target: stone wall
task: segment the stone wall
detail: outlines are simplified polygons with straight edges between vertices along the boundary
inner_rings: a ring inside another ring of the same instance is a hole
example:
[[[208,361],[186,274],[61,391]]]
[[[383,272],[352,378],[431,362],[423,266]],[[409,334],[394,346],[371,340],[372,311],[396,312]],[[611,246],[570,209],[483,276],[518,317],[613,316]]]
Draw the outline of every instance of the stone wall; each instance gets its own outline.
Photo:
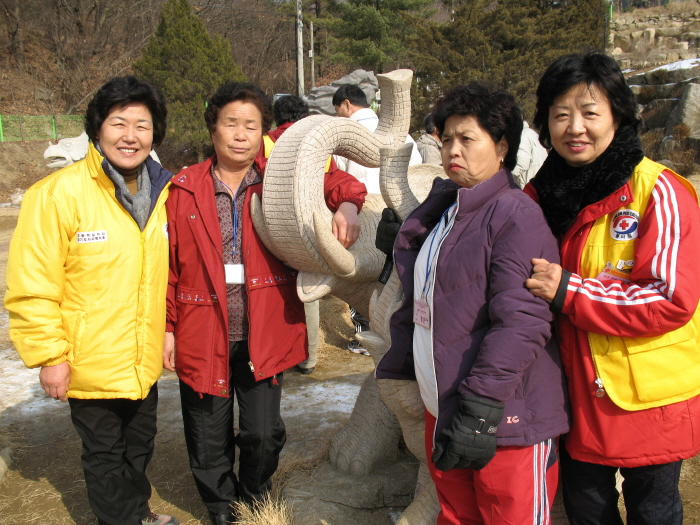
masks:
[[[681,60],[700,57],[700,3],[688,3],[688,11],[684,13],[664,13],[638,16],[633,13],[613,13],[608,45],[623,70],[647,68]]]

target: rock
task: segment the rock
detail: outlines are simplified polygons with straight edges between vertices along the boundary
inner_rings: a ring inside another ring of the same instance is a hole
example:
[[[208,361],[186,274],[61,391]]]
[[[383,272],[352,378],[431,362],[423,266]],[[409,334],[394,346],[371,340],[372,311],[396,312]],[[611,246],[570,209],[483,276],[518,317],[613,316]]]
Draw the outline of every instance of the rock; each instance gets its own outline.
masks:
[[[649,84],[649,81],[647,77],[646,73],[642,73],[633,75],[628,78],[627,81],[629,85],[644,86]]]
[[[386,466],[370,474],[358,476],[343,473],[336,470],[329,464],[323,464],[314,472],[295,475],[283,491],[283,497],[293,507],[295,515],[300,523],[307,525],[325,523],[336,525],[354,525],[362,521],[362,515],[354,510],[366,512],[371,509],[388,514],[392,510],[397,513],[410,504],[414,495],[419,462],[410,456],[405,456],[397,462]]]
[[[12,453],[12,449],[8,447],[0,450],[0,481],[3,479],[5,472],[9,469],[13,462]]]
[[[368,104],[372,104],[379,89],[379,84],[373,72],[358,69],[327,86],[322,86],[312,89],[308,96],[309,109],[311,114],[323,114],[335,116],[335,111],[332,102],[333,95],[340,85],[347,84],[354,84],[359,86],[367,97]]]
[[[650,44],[653,44],[655,37],[655,29],[653,28],[648,28],[646,29],[645,29],[642,36],[644,41]]]
[[[21,189],[22,188],[18,188],[11,194],[11,198],[10,196],[12,206],[20,206],[22,202],[23,196],[25,190]]]
[[[676,37],[681,35],[681,29],[677,27],[664,27],[656,29],[656,35],[659,37]]]
[[[684,124],[688,126],[691,136],[700,135],[700,84],[688,83],[679,103],[671,113],[666,123],[665,131],[667,135],[672,135],[675,127],[680,124]]]
[[[676,150],[679,146],[678,141],[672,136],[667,136],[662,140],[658,150],[658,155],[665,158],[669,156],[669,154]]]
[[[665,127],[666,123],[671,112],[678,102],[678,99],[656,99],[647,104],[642,111],[642,115],[643,125],[645,129],[661,128]]]
[[[696,161],[700,160],[700,136],[691,136],[686,139],[686,144],[687,148],[695,151],[696,153],[695,159]]]

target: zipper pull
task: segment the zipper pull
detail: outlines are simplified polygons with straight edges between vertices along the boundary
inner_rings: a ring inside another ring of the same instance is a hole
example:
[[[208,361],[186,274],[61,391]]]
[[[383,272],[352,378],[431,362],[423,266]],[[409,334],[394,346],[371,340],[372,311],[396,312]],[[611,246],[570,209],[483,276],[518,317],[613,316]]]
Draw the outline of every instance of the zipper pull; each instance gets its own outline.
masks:
[[[255,370],[254,365],[252,361],[249,361],[248,363],[250,368],[253,373],[255,372]]]
[[[601,398],[605,396],[606,394],[602,380],[598,377],[596,377],[595,382],[598,388],[596,389],[595,394],[596,397]]]

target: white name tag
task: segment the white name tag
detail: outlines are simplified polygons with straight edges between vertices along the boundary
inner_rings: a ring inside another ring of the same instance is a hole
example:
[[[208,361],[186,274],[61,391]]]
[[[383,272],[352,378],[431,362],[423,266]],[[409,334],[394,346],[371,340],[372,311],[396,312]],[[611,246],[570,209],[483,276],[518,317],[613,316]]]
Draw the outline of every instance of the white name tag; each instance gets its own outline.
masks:
[[[414,300],[413,319],[414,323],[427,329],[430,329],[430,308],[428,304],[422,300],[418,299]]]
[[[244,268],[242,264],[225,264],[225,279],[227,284],[244,284]]]
[[[102,231],[82,232],[77,232],[77,243],[103,242],[107,241],[107,230],[100,230]]]

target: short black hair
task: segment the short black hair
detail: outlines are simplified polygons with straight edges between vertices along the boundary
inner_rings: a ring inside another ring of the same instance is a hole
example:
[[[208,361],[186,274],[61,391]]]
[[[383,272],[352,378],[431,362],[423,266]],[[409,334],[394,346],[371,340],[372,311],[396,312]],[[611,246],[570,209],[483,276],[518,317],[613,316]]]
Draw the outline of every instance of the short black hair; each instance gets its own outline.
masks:
[[[432,113],[429,112],[424,118],[423,122],[423,126],[426,133],[429,134],[433,134],[435,130],[435,125],[433,121]]]
[[[348,100],[353,105],[364,108],[369,107],[366,95],[360,87],[354,84],[342,84],[335,92],[332,99],[333,106],[340,106],[344,100]]]
[[[291,122],[296,122],[308,116],[309,114],[309,108],[307,103],[300,97],[293,95],[286,95],[279,98],[274,104],[273,109],[274,119],[278,127],[279,126]]]
[[[165,101],[161,93],[156,87],[133,76],[115,77],[100,87],[88,105],[84,119],[85,129],[88,136],[93,142],[97,142],[101,127],[110,112],[115,106],[124,107],[131,103],[141,103],[145,105],[151,114],[153,125],[153,147],[161,144],[165,137],[167,126],[167,109]]]
[[[262,120],[262,133],[265,134],[270,130],[273,119],[272,109],[270,99],[259,87],[251,83],[228,82],[219,87],[215,93],[209,98],[205,111],[204,116],[208,130],[213,133],[215,129],[221,109],[228,104],[232,102],[239,101],[251,103],[257,107],[261,114]]]
[[[593,84],[605,94],[610,102],[613,116],[620,126],[631,126],[636,133],[640,129],[641,121],[637,114],[637,105],[633,94],[615,60],[602,52],[593,52],[565,55],[555,60],[546,70],[540,81],[536,92],[537,100],[533,124],[539,131],[540,142],[547,148],[551,148],[551,138],[548,125],[550,108],[556,98],[578,84],[584,83],[590,88]]]
[[[504,136],[509,149],[504,159],[504,166],[511,171],[517,163],[517,156],[523,125],[523,118],[522,111],[514,96],[502,90],[491,90],[477,81],[466,85],[461,85],[450,89],[437,101],[431,112],[434,123],[441,137],[443,133],[446,121],[453,116],[473,116],[494,141],[499,142]]]

